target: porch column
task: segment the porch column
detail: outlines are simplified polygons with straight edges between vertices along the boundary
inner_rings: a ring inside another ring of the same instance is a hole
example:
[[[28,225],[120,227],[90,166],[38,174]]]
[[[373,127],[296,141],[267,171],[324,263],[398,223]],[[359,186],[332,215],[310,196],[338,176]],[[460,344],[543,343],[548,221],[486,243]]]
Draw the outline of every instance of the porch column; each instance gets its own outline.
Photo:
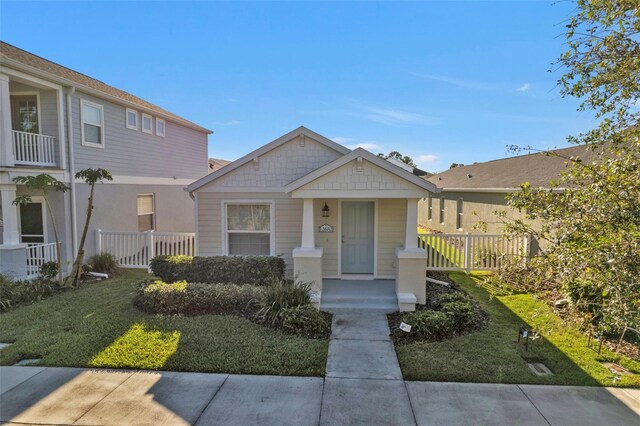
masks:
[[[418,237],[417,227],[418,225],[418,199],[407,199],[406,214],[405,239],[404,247],[408,250],[411,249],[417,249],[418,247],[417,241]]]
[[[9,83],[9,77],[4,74],[0,74],[0,166],[13,167],[15,163],[13,151],[12,129],[11,118],[10,96]]]
[[[407,206],[405,222],[405,236],[404,247],[397,247],[396,252],[397,263],[396,270],[396,289],[399,307],[399,311],[410,311],[415,310],[415,304],[426,304],[426,251],[418,247],[417,239],[418,213],[418,199],[407,199]]]
[[[20,244],[20,235],[18,225],[18,206],[12,204],[16,197],[16,187],[8,185],[0,189],[2,211],[3,229],[3,245],[15,245]]]
[[[303,204],[303,214],[302,237],[302,241],[301,248],[315,248],[315,239],[314,235],[315,231],[314,226],[314,212],[313,210],[314,200],[305,198]]]
[[[297,282],[306,282],[311,284],[313,289],[311,298],[314,305],[319,308],[321,299],[322,283],[322,260],[323,248],[315,248],[314,200],[305,198],[303,202],[302,219],[301,246],[293,249],[294,279]]]

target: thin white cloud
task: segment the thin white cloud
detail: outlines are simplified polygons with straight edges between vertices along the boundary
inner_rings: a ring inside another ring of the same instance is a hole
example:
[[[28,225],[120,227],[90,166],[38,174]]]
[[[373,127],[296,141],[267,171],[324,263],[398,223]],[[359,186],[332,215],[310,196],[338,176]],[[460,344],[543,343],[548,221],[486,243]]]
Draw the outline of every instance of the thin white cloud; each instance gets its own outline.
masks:
[[[500,90],[503,88],[500,86],[495,84],[483,82],[468,80],[438,75],[419,73],[413,72],[412,74],[418,77],[440,82],[459,87],[464,88],[478,90],[491,91],[496,90]]]
[[[220,126],[235,126],[241,124],[241,122],[237,120],[230,120],[228,121],[216,121],[212,123],[213,125]]]
[[[387,125],[410,124],[433,124],[438,121],[434,118],[417,113],[394,109],[382,108],[365,106],[361,106],[358,110],[350,112],[350,114],[359,117],[372,121]]]
[[[530,90],[532,86],[530,83],[524,83],[524,84],[516,89],[517,91],[522,92],[526,92]]]
[[[354,138],[346,137],[342,137],[338,136],[340,137],[335,137],[331,138],[331,140],[337,143],[342,144],[347,144],[355,141],[355,139]]]
[[[379,151],[383,148],[381,146],[375,143],[371,142],[365,142],[361,143],[349,145],[346,145],[346,147],[352,150],[359,148],[362,148],[369,151]]]
[[[427,167],[435,163],[439,160],[439,156],[432,154],[426,154],[424,155],[420,155],[416,158],[414,159],[415,163],[419,166]]]

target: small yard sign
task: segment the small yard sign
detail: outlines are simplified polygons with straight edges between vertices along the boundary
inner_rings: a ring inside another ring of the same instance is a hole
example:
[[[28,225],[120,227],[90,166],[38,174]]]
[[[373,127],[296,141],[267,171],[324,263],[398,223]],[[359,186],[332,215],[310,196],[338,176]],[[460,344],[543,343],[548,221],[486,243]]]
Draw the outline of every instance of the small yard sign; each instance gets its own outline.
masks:
[[[399,327],[402,331],[404,331],[408,333],[411,331],[411,325],[409,325],[403,322],[402,321]]]

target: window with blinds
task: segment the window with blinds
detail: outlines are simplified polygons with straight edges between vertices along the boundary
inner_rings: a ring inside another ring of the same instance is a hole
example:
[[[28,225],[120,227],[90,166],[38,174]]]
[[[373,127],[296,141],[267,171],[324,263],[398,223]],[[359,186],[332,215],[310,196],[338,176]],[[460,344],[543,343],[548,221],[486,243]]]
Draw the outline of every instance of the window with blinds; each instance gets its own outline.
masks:
[[[138,194],[137,199],[138,228],[139,232],[143,232],[155,229],[155,222],[154,199],[154,194]]]

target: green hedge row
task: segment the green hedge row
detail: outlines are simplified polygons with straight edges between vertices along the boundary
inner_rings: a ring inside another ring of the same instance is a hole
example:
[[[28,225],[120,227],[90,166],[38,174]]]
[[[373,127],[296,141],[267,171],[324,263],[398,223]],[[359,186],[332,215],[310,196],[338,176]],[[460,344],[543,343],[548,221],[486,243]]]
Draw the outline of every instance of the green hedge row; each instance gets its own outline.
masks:
[[[159,256],[152,259],[150,263],[151,270],[155,276],[168,283],[179,281],[186,281],[190,283],[214,283],[249,284],[259,286],[264,286],[274,281],[284,279],[285,265],[283,258],[272,256],[228,256],[196,257],[180,255],[178,256]]]
[[[135,303],[138,308],[149,313],[170,315],[177,314],[191,315],[208,314],[244,314],[256,311],[264,289],[260,287],[249,285],[219,284],[188,283],[184,281],[169,284],[159,280],[146,280],[138,283]]]

